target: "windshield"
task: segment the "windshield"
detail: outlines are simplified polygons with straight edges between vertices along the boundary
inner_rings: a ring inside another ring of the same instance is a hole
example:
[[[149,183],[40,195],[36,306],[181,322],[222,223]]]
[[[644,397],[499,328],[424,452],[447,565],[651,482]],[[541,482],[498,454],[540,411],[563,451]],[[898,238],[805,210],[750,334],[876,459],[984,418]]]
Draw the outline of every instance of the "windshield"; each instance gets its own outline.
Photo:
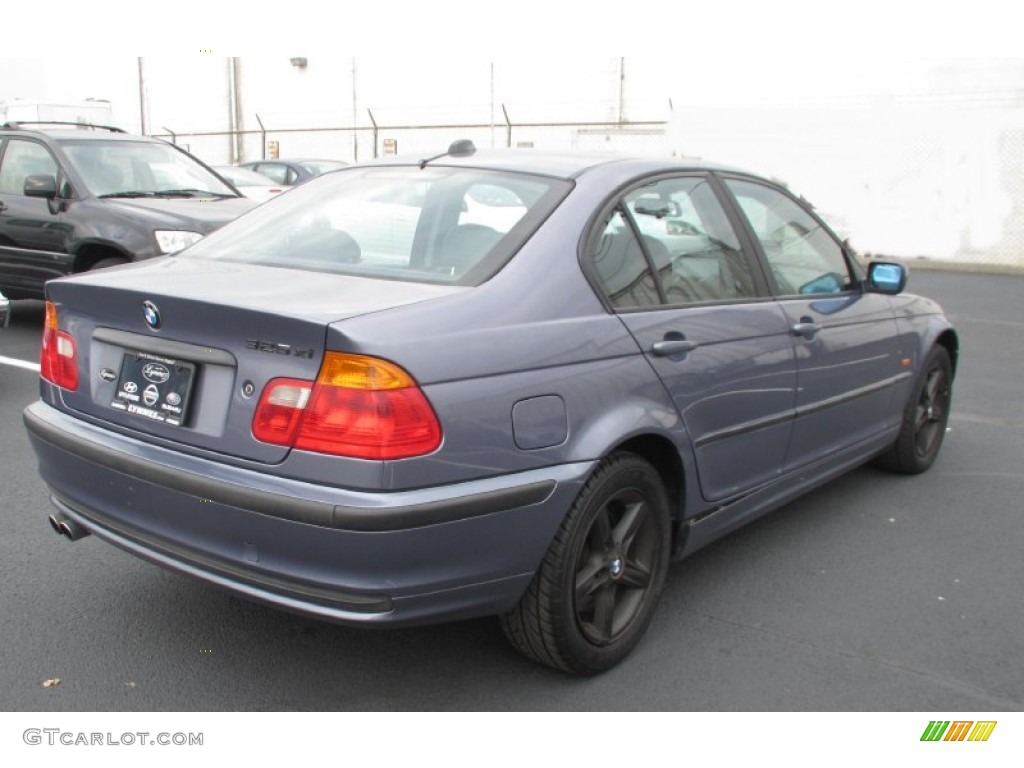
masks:
[[[439,167],[394,167],[351,168],[319,177],[266,204],[180,253],[180,257],[234,261],[409,281],[473,285],[483,282],[504,265],[568,192],[569,182],[524,174]]]
[[[63,142],[62,147],[69,160],[91,193],[99,197],[165,196],[180,197],[226,196],[237,197],[233,191],[191,157],[169,145],[157,142],[111,141],[88,140],[76,142]]]

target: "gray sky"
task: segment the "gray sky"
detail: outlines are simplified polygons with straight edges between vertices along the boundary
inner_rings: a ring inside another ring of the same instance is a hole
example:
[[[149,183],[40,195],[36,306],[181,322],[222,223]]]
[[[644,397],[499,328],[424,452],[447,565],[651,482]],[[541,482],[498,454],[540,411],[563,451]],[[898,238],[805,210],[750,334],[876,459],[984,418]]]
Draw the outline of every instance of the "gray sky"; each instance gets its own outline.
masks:
[[[624,57],[625,94],[636,119],[659,118],[670,100],[678,107],[692,104],[741,107],[830,106],[887,95],[922,95],[969,89],[998,93],[1022,87],[1018,73],[1023,59],[903,56],[839,56],[810,65],[806,61],[790,58],[737,57],[721,68],[705,66],[698,55],[687,54],[672,58],[661,56]],[[560,106],[615,101],[618,57],[595,55],[566,58],[530,56],[435,58],[413,64],[379,55],[355,58],[361,92],[368,94],[368,106],[382,108],[400,105],[411,115],[428,108],[438,111],[456,109],[468,99],[486,104],[489,70],[493,61],[499,102],[512,102],[522,109],[557,111]],[[0,102],[20,98],[56,101],[103,97],[112,101],[124,124],[137,120],[138,106],[137,57],[117,53],[91,56],[70,68],[64,60],[36,57],[0,58]],[[173,55],[159,50],[144,57],[154,75],[173,76],[184,98],[191,78],[204,77],[211,59],[223,59],[227,54],[190,52]],[[320,52],[319,61],[327,59],[347,78],[353,58]],[[270,52],[242,57],[252,61],[287,57],[284,53]],[[350,88],[348,79],[337,88],[347,94]],[[324,97],[342,98],[337,92]],[[307,52],[312,60],[319,52]]]
[[[548,98],[547,83],[562,90],[549,98],[564,98],[564,83],[576,73],[582,88],[595,61],[623,56],[650,64],[645,77],[632,79],[634,89],[649,83],[653,97],[704,103],[779,104],[809,96],[827,100],[837,93],[874,93],[892,86],[913,87],[930,60],[1020,55],[1021,13],[1007,0],[973,0],[969,3],[934,0],[862,0],[854,5],[805,0],[717,0],[713,3],[660,0],[599,5],[591,0],[523,0],[482,4],[479,0],[445,0],[331,4],[310,0],[244,4],[177,0],[172,6],[160,7],[119,0],[97,4],[52,0],[44,5],[15,6],[4,11],[5,30],[38,29],[40,12],[60,23],[48,24],[45,45],[28,35],[6,34],[0,68],[0,98],[78,99],[87,96],[124,99],[125,62],[139,56],[177,60],[186,71],[190,60],[203,57],[330,56],[387,63],[390,87],[407,100],[425,96],[424,82],[429,82],[432,101],[457,99],[460,68],[493,61],[514,67],[541,98]]]

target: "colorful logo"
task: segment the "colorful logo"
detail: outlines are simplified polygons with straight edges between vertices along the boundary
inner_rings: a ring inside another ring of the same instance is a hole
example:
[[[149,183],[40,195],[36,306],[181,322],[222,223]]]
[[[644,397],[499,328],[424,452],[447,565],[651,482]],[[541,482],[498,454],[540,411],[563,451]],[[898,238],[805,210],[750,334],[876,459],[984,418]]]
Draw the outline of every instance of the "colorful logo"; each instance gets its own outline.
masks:
[[[143,306],[144,318],[148,326],[153,329],[159,328],[161,324],[161,316],[158,307],[151,301],[143,301]]]
[[[998,721],[930,721],[920,740],[925,741],[988,741]]]

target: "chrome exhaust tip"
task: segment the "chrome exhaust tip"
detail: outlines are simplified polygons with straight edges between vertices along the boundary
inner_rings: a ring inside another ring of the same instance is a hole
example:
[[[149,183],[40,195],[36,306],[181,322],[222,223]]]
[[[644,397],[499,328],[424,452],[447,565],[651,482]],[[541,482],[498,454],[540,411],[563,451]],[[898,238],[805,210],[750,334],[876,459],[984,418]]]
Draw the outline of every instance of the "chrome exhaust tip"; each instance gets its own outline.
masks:
[[[48,520],[54,531],[72,541],[76,541],[89,535],[89,531],[62,513],[48,515]]]

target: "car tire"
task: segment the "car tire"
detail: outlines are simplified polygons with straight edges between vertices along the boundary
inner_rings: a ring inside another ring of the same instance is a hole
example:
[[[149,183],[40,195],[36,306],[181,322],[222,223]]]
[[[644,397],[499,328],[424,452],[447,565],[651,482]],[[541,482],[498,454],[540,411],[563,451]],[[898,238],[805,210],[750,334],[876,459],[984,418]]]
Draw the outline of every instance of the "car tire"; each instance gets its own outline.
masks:
[[[936,459],[942,444],[948,422],[951,399],[953,374],[949,354],[943,347],[937,346],[930,351],[920,375],[905,406],[899,436],[890,449],[876,458],[873,463],[879,468],[904,474],[919,474],[929,469]]]
[[[532,582],[513,611],[501,617],[502,628],[512,645],[527,657],[551,667],[571,673],[587,675],[605,671],[620,662],[640,640],[652,617],[667,574],[671,533],[667,496],[660,476],[649,463],[632,453],[620,452],[603,461],[584,486],[554,538]]]

